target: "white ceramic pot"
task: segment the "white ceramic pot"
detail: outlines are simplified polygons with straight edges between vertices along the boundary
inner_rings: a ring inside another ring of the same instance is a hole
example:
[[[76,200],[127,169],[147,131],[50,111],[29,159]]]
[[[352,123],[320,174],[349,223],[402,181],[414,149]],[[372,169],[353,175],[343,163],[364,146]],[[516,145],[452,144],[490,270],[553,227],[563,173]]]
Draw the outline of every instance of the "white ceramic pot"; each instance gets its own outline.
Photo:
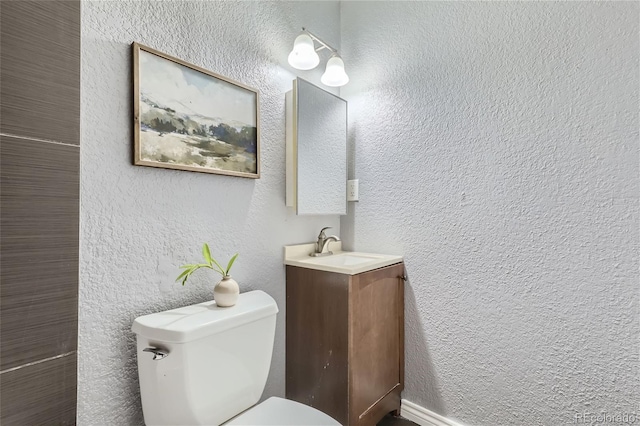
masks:
[[[214,288],[214,299],[217,306],[224,307],[228,307],[233,306],[236,304],[239,294],[239,287],[237,282],[229,276],[224,276],[220,282],[218,282]]]

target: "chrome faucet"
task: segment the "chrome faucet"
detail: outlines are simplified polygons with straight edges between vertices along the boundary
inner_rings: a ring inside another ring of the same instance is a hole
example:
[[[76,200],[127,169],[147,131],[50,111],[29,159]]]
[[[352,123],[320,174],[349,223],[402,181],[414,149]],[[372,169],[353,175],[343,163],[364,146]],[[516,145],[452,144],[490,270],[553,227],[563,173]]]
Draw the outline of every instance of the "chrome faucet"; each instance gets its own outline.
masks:
[[[329,242],[333,241],[336,242],[341,240],[338,237],[334,235],[326,237],[324,231],[332,227],[324,227],[320,232],[316,244],[315,251],[309,255],[314,257],[331,255],[334,253],[330,251],[324,251],[327,246]]]

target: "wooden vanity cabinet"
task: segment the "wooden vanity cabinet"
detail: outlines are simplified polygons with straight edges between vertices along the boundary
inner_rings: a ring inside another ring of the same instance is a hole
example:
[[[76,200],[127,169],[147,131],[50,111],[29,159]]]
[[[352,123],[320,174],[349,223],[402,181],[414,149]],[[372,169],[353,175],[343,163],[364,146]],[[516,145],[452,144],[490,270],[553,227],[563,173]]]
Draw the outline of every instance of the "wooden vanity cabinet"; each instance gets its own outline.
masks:
[[[355,275],[349,275],[291,266],[286,266],[286,397],[316,408],[331,416],[344,425],[360,425],[373,426],[388,413],[400,410],[400,394],[404,385],[404,264],[398,263],[393,265]]]

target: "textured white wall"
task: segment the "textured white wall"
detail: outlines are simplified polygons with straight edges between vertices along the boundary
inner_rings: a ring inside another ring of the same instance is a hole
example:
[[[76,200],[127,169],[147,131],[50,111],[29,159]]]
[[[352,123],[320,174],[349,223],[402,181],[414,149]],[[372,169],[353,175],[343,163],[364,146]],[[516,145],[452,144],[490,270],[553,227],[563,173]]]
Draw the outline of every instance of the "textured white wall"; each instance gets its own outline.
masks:
[[[133,334],[129,331],[133,319],[140,315],[211,299],[216,276],[199,272],[185,288],[173,283],[179,264],[199,258],[202,242],[210,242],[214,257],[226,259],[237,250],[241,253],[232,271],[242,290],[263,289],[274,297],[281,308],[271,372],[265,395],[284,395],[284,268],[282,264],[282,245],[314,240],[321,226],[333,226],[339,233],[339,217],[297,217],[285,207],[285,96],[295,75],[285,61],[300,27],[308,26],[339,47],[340,37],[339,3],[335,2],[213,2],[162,1],[102,2],[86,1],[82,5],[82,67],[81,246],[79,326],[79,385],[78,424],[83,425],[142,425]],[[259,89],[261,98],[261,121],[262,177],[258,180],[132,166],[132,92],[130,43],[136,41]],[[297,74],[318,83],[321,70]]]
[[[350,103],[351,175],[360,179],[360,200],[342,223],[343,235],[350,235],[349,245],[357,249],[405,254],[409,280],[406,302],[406,399],[471,425],[556,425],[574,423],[575,412],[640,412],[638,263],[639,243],[638,125],[639,83],[638,3],[510,2],[343,2],[341,7],[343,55],[352,81],[340,92]]]

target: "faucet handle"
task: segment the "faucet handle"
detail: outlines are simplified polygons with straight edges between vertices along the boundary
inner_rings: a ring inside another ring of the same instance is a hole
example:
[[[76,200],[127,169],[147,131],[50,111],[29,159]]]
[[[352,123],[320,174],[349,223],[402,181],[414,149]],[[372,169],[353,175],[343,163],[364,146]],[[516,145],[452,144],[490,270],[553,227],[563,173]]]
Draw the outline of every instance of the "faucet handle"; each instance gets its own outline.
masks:
[[[326,227],[322,228],[318,236],[319,240],[321,238],[326,238],[324,231],[328,229],[332,229],[332,227]]]

